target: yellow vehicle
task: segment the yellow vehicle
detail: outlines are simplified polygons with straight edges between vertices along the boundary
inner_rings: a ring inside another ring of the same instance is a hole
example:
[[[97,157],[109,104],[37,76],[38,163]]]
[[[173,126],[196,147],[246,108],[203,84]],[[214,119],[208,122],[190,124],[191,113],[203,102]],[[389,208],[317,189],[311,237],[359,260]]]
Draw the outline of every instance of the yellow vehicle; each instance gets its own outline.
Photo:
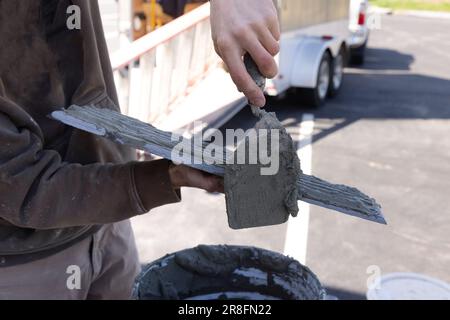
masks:
[[[207,0],[132,0],[133,24],[133,40],[137,39],[169,22],[183,14],[188,12],[207,2]]]

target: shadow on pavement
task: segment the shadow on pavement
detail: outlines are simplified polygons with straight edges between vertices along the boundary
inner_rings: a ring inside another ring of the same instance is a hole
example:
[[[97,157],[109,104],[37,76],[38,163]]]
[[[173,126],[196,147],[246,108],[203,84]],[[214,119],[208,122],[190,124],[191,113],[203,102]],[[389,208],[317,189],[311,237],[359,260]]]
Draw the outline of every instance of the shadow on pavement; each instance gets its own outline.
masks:
[[[331,296],[338,298],[338,300],[366,300],[366,299],[365,295],[358,293],[341,289],[337,288],[329,287],[324,288],[326,289],[328,295]]]
[[[366,55],[366,63],[362,67],[362,69],[371,70],[410,70],[410,66],[415,60],[414,56],[407,54],[401,53],[395,50],[375,48],[367,48]]]

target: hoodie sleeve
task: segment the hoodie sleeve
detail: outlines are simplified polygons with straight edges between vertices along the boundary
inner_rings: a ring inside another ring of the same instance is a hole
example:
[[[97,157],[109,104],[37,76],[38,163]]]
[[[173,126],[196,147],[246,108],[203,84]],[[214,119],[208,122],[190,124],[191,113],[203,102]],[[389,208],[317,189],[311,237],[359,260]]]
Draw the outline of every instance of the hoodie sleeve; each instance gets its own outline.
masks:
[[[173,189],[168,172],[169,163],[165,160],[142,163],[133,162],[126,164],[96,164],[84,165],[62,162],[59,152],[44,149],[42,132],[34,120],[23,110],[0,96],[0,218],[20,227],[38,229],[48,229],[95,224],[103,224],[116,222],[147,212],[155,207],[180,201],[179,191]]]

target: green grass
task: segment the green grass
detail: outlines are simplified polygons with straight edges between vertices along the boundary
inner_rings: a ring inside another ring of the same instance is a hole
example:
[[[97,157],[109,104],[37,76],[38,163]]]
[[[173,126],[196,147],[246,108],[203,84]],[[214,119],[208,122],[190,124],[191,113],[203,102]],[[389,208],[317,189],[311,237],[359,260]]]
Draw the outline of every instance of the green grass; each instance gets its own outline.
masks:
[[[388,8],[396,10],[422,10],[437,11],[450,12],[450,1],[448,0],[388,0],[370,0],[371,4],[381,7]]]

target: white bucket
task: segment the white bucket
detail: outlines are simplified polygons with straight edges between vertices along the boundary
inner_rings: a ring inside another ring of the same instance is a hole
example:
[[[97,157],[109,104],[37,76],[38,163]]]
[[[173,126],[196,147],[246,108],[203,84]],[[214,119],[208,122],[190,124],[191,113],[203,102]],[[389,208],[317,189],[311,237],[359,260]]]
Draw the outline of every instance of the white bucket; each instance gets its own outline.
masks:
[[[450,300],[450,285],[440,280],[423,275],[412,273],[393,273],[381,277],[378,283],[379,285],[368,290],[367,295],[367,300]]]

